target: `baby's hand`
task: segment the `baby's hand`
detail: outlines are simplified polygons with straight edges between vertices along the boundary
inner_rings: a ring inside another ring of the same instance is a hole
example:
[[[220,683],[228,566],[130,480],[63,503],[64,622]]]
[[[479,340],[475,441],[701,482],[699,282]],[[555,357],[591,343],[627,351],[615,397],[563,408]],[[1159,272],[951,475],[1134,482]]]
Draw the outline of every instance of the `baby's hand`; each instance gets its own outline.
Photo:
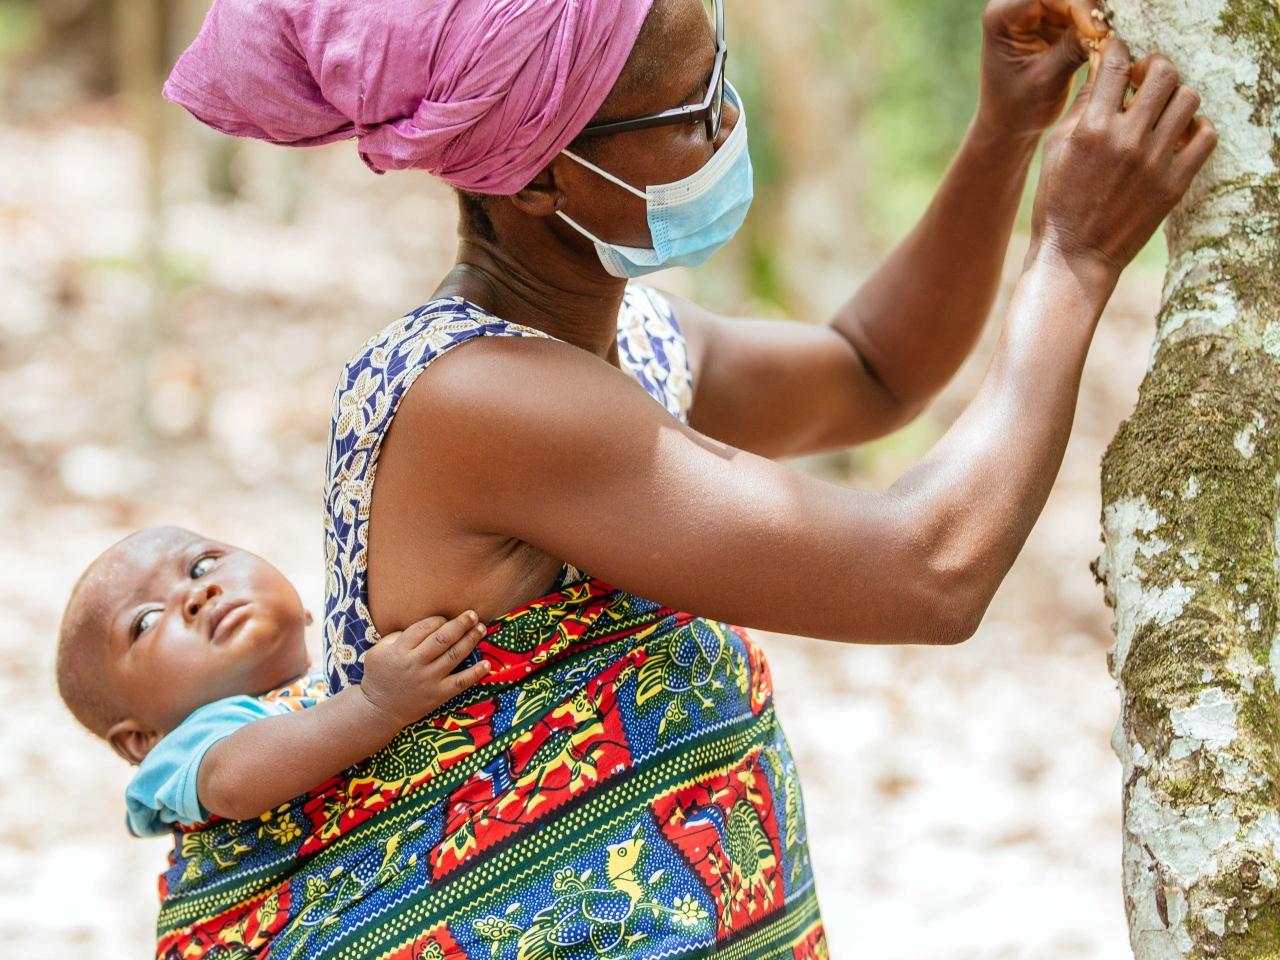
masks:
[[[366,652],[364,658],[364,675],[360,688],[370,703],[399,727],[412,723],[478,682],[491,670],[488,661],[482,661],[457,673],[450,672],[468,656],[486,632],[474,611],[468,611],[450,621],[440,616],[423,619],[401,632],[388,634]]]

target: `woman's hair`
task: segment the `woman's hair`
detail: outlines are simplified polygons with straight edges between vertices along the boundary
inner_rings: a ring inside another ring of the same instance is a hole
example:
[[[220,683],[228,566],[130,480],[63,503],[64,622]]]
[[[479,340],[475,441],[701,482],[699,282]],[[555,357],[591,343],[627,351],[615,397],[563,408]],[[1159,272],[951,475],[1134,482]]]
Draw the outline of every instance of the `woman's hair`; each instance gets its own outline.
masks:
[[[460,213],[469,233],[476,235],[491,243],[498,243],[498,238],[487,209],[488,198],[484,195],[456,189]]]

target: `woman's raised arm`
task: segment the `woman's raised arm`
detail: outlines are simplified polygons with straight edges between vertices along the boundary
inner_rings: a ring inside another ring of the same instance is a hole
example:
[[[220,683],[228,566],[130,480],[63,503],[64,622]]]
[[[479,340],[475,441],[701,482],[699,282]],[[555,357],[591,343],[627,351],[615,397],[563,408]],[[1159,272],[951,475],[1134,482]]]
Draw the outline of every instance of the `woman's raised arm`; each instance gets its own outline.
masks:
[[[1109,43],[1095,89],[1083,95],[1048,145],[1035,216],[1036,241],[1013,298],[995,359],[976,399],[922,462],[884,494],[853,492],[712,440],[674,421],[623,373],[592,354],[559,342],[494,338],[451,352],[409,392],[397,416],[400,450],[416,450],[412,469],[463,531],[521,539],[627,590],[678,608],[748,626],[854,642],[954,643],[971,635],[1044,505],[1069,435],[1082,368],[1098,317],[1120,273],[1186,188],[1214,145],[1213,133],[1168,62],[1154,64],[1127,110],[1130,60],[1122,44]]]
[[[1007,339],[979,397],[925,461],[884,494],[853,491],[714,441],[677,422],[626,375],[593,355],[563,343],[525,338],[480,339],[441,358],[407,395],[396,418],[401,452],[422,442],[413,467],[432,496],[468,531],[517,537],[625,589],[684,610],[752,627],[853,642],[955,643],[970,636],[1044,503],[1068,436],[1082,361],[1106,295],[1076,277],[1055,252],[1030,266],[1012,305]]]

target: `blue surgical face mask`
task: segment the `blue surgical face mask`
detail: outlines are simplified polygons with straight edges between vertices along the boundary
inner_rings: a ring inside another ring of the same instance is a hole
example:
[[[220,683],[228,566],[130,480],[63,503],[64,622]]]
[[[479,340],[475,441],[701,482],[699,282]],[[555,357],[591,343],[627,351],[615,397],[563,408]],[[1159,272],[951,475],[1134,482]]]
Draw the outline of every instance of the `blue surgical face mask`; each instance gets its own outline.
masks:
[[[738,109],[738,119],[724,142],[705,165],[690,176],[674,182],[648,186],[644,192],[567,150],[562,151],[569,157],[646,201],[647,219],[654,246],[650,248],[624,246],[599,239],[559,210],[559,216],[595,244],[596,252],[606,272],[618,278],[633,278],[672,266],[698,266],[732,238],[743,222],[753,196],[753,174],[747,146],[747,121],[737,91],[726,80],[725,97]]]

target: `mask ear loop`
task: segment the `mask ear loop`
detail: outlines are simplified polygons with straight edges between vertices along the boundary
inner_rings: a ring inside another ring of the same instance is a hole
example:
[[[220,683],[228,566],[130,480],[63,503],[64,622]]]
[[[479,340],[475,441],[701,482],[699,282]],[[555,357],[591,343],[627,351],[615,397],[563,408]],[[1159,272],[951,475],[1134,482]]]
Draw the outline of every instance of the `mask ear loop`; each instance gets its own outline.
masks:
[[[570,151],[566,148],[560,151],[572,159],[601,176],[624,188],[641,199],[647,199],[647,193],[636,188],[610,173]]]
[[[578,232],[592,241],[598,246],[610,246],[606,242],[597,237],[562,211],[556,211],[556,215],[566,222]]]

